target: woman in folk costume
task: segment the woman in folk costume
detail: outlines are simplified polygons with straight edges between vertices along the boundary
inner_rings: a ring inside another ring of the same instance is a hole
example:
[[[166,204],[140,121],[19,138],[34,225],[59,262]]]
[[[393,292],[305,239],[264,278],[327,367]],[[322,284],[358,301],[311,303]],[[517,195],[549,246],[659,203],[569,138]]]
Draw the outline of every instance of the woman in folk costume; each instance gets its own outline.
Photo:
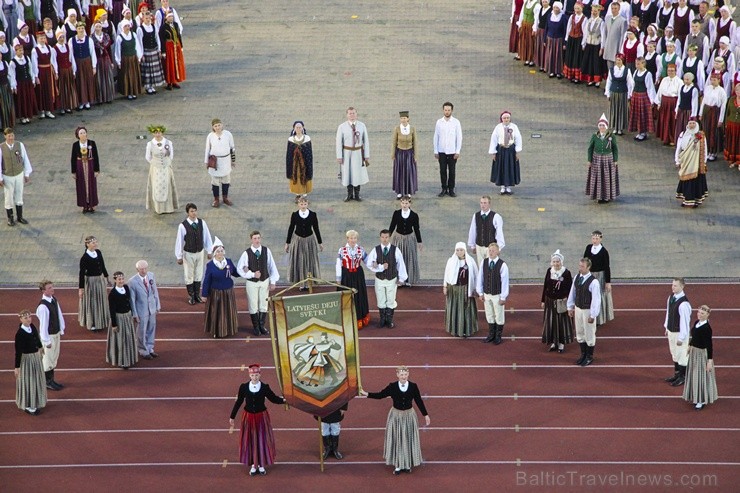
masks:
[[[23,19],[29,28],[29,32],[33,34],[40,30],[42,23],[42,19],[40,19],[40,9],[39,0],[19,0],[18,4],[19,8],[23,10]]]
[[[662,7],[658,10],[656,19],[656,23],[658,27],[659,34],[664,33],[666,29],[670,24],[675,9],[672,0],[663,0]]]
[[[418,258],[418,251],[423,249],[422,240],[420,232],[420,226],[418,214],[410,209],[411,203],[411,196],[405,196],[400,199],[400,209],[394,211],[389,228],[389,232],[392,237],[392,244],[400,249],[408,275],[405,285],[409,287],[419,282],[420,277],[420,272]]]
[[[701,118],[701,124],[707,139],[708,161],[715,161],[722,148],[721,132],[727,106],[727,96],[725,91],[719,84],[720,75],[713,75],[710,79],[710,84],[705,88],[699,113]]]
[[[676,107],[678,100],[678,95],[682,85],[682,81],[676,74],[676,67],[670,64],[667,69],[667,76],[661,79],[656,96],[655,102],[658,108],[658,115],[656,131],[656,138],[662,141],[664,145],[675,145],[675,125]]]
[[[345,286],[355,289],[354,299],[356,314],[358,322],[358,329],[361,329],[369,324],[370,319],[369,312],[369,307],[365,277],[362,265],[366,261],[367,253],[363,247],[358,244],[359,234],[354,230],[349,230],[346,234],[347,244],[338,250],[335,272],[337,282]]]
[[[645,54],[648,48],[649,43],[652,42],[657,46],[660,41],[660,37],[658,34],[658,27],[656,23],[650,23],[646,28],[644,37],[641,38],[641,43],[643,46]]]
[[[445,320],[445,327],[447,332],[454,336],[466,338],[478,332],[478,324],[476,294],[476,288],[478,273],[478,268],[474,258],[467,253],[467,246],[463,241],[455,244],[455,250],[453,254],[447,261],[444,273],[443,284],[443,293],[446,299]]]
[[[123,10],[123,16],[121,20],[115,27],[115,33],[119,34],[123,31],[123,27],[124,23],[130,23],[130,28],[132,33],[135,34],[138,26],[133,17],[132,11],[127,6]]]
[[[130,100],[136,99],[142,92],[140,64],[143,57],[143,50],[138,38],[131,31],[131,21],[122,21],[122,32],[118,34],[114,47],[114,57],[116,64],[119,68],[118,77],[120,93],[125,96]]]
[[[403,196],[413,196],[418,190],[418,173],[416,157],[418,150],[418,140],[415,127],[409,124],[409,111],[400,111],[400,124],[393,130],[392,145],[393,179],[393,191],[396,192],[396,198],[399,199]]]
[[[659,59],[656,49],[656,44],[654,41],[650,41],[647,45],[645,56],[645,68],[651,75],[654,82],[654,88],[657,88],[658,84],[658,75],[659,75],[657,63]]]
[[[668,75],[668,67],[671,65],[675,65],[677,74],[679,72],[681,65],[680,55],[676,51],[676,44],[672,41],[667,41],[665,50],[658,56],[657,65],[657,69],[658,71],[656,79],[658,83],[665,77]]]
[[[52,112],[56,107],[56,86],[55,82],[57,71],[56,52],[47,46],[47,38],[45,32],[41,31],[37,33],[37,46],[33,49],[31,58],[33,73],[36,84],[36,89],[39,112],[39,116],[42,118],[48,117],[54,120],[55,116]]]
[[[584,31],[582,43],[583,53],[581,67],[581,80],[589,86],[594,86],[599,87],[606,67],[603,57],[603,44],[606,37],[604,20],[599,16],[602,6],[598,4],[593,4],[591,12],[591,17],[584,23]]]
[[[737,166],[740,172],[740,82],[734,86],[734,92],[731,98],[726,102],[724,133],[725,140],[724,157],[731,168]]]
[[[230,416],[229,423],[233,429],[235,423],[235,419],[241,405],[244,401],[244,409],[240,422],[239,458],[242,463],[250,467],[249,472],[250,476],[266,474],[265,466],[272,465],[275,459],[275,441],[269,413],[265,404],[266,399],[276,404],[286,403],[282,396],[277,396],[266,383],[261,382],[261,369],[259,365],[253,364],[248,368],[250,381],[240,385],[236,400]]]
[[[225,257],[225,249],[220,239],[215,237],[212,250],[213,256],[212,260],[206,264],[206,269],[204,274],[201,294],[202,298],[207,298],[205,309],[205,332],[216,338],[227,337],[238,334],[238,320],[237,309],[234,291],[234,279],[239,277],[237,270],[231,259]]]
[[[58,70],[57,85],[58,92],[57,107],[63,115],[65,113],[71,113],[73,108],[76,108],[78,104],[75,79],[76,67],[75,59],[66,42],[65,30],[59,27],[56,31],[57,43],[54,48],[56,57]]]
[[[698,48],[696,45],[689,45],[686,50],[687,55],[682,62],[680,71],[678,75],[682,78],[687,73],[692,73],[694,76],[694,83],[701,95],[703,93],[705,85],[705,78],[706,70],[703,61],[697,56]]]
[[[566,40],[563,75],[574,83],[579,83],[581,78],[581,67],[583,55],[583,47],[584,29],[586,25],[586,18],[583,14],[583,5],[579,0],[574,7],[575,13],[568,18],[566,30]]]
[[[15,107],[12,88],[15,84],[12,80],[8,63],[3,60],[0,60],[0,123],[3,128],[13,128],[15,125]]]
[[[143,25],[144,17],[151,16],[152,21],[152,25],[154,25],[154,13],[153,0],[152,1],[152,7],[146,1],[142,1],[138,4],[137,9],[137,14],[134,20],[137,26],[137,31]]]
[[[505,111],[500,114],[500,123],[495,127],[491,137],[489,148],[489,154],[493,156],[491,176],[490,181],[501,187],[500,195],[510,195],[514,192],[510,188],[520,183],[520,166],[518,154],[522,151],[522,138],[517,125],[511,122],[511,112]]]
[[[634,72],[636,69],[636,59],[644,56],[644,46],[638,38],[639,31],[637,29],[630,27],[626,34],[626,38],[621,48],[620,52],[624,57],[624,64],[629,72]]]
[[[289,254],[288,274],[289,282],[294,283],[299,282],[308,277],[321,278],[320,269],[319,252],[323,250],[322,242],[317,214],[308,209],[308,199],[301,196],[298,200],[298,210],[292,213],[285,246],[285,252]],[[307,289],[305,285],[298,288],[302,290]]]
[[[76,10],[74,8],[70,8],[66,10],[67,16],[64,20],[62,27],[65,31],[65,36],[67,40],[72,40],[75,36],[77,32],[77,28],[78,18]]]
[[[559,249],[551,257],[550,265],[545,276],[541,301],[541,306],[544,310],[543,314],[544,324],[542,338],[542,343],[550,345],[549,352],[557,351],[563,354],[566,344],[572,343],[574,338],[572,321],[567,311],[567,300],[573,280],[571,272],[564,265],[564,258]]]
[[[85,32],[85,26],[84,22],[78,22],[76,35],[68,42],[69,49],[74,57],[77,70],[75,81],[79,105],[78,110],[90,109],[91,105],[95,103],[97,99],[97,90],[95,78],[97,63],[97,58],[93,41]]]
[[[152,22],[153,17],[150,13],[142,14],[140,26],[136,33],[143,50],[143,58],[141,62],[141,68],[142,80],[144,88],[148,94],[156,94],[156,87],[162,87],[165,83],[164,72],[160,53],[161,53],[160,39]]]
[[[111,13],[111,17],[110,21],[116,26],[120,23],[123,18],[123,10],[128,7],[129,0],[112,0],[112,4],[110,9]]]
[[[726,69],[725,60],[721,57],[715,57],[713,61],[712,67],[707,76],[705,86],[709,85],[711,76],[719,76],[719,84],[725,91],[729,99],[732,94],[732,76]]]
[[[660,39],[657,46],[657,50],[661,55],[667,53],[676,54],[680,61],[683,52],[682,49],[683,47],[680,40],[674,35],[672,26],[668,25],[664,31],[664,35]],[[668,44],[672,43],[674,50],[669,50]],[[675,58],[665,63],[676,63]]]
[[[29,26],[23,21],[18,21],[19,34],[14,38],[12,42],[14,46],[19,44],[23,47],[24,55],[30,59],[33,49],[36,45],[36,41],[33,35],[29,34]]]
[[[721,37],[727,37],[728,39],[732,39],[734,34],[737,29],[737,24],[732,18],[730,7],[724,4],[719,10],[721,18],[717,19],[715,33],[715,41],[713,47],[716,51],[720,46]]]
[[[0,30],[0,58],[8,64],[14,55],[14,50],[10,47],[6,41],[6,36],[4,32]]]
[[[597,200],[601,205],[617,198],[620,194],[618,166],[618,150],[616,138],[608,129],[609,122],[603,113],[598,122],[598,131],[592,135],[588,148],[588,166],[587,183],[585,193],[593,200]]]
[[[718,395],[713,357],[712,330],[708,320],[711,309],[706,305],[701,305],[697,311],[698,319],[690,330],[689,357],[686,373],[686,378],[683,395],[683,399],[694,404],[697,411],[712,403],[718,399]]]
[[[535,39],[536,29],[535,25],[536,15],[535,13],[539,4],[539,0],[524,0],[517,23],[518,29],[518,57],[523,60],[525,65],[530,66],[535,66]]]
[[[736,62],[734,55],[730,49],[729,38],[724,35],[719,41],[719,47],[712,52],[711,57],[712,60],[722,59],[724,68],[727,72],[727,76],[728,82],[731,82],[732,77],[736,69]],[[730,84],[723,86],[727,89],[730,89]]]
[[[30,123],[30,119],[36,115],[38,111],[31,60],[25,56],[21,45],[14,45],[15,56],[11,61],[9,65],[9,72],[11,75],[11,88],[15,96],[15,103],[16,115],[22,124]]]
[[[93,22],[99,22],[102,27],[102,31],[107,34],[112,41],[114,41],[117,34],[116,30],[112,23],[108,19],[108,12],[104,9],[99,9]],[[112,57],[112,47],[109,51]],[[90,32],[93,33],[92,29]]]
[[[705,198],[709,195],[706,178],[707,169],[706,165],[707,151],[706,138],[699,128],[699,124],[696,118],[692,117],[689,121],[684,132],[680,136],[676,146],[675,161],[678,170],[679,182],[676,193],[676,199],[682,201],[682,207],[691,207],[695,208],[702,204]]]
[[[562,3],[556,0],[553,4],[552,12],[548,20],[546,35],[547,36],[546,59],[545,68],[550,78],[556,77],[562,79],[563,67],[563,52],[564,40],[566,33],[567,18],[562,11]]]
[[[82,213],[94,213],[98,203],[97,178],[100,172],[100,165],[98,154],[97,146],[94,141],[88,139],[86,128],[81,126],[76,129],[75,135],[79,141],[73,143],[71,157],[71,171],[76,183],[77,205],[83,208]]]
[[[636,60],[636,72],[628,74],[627,84],[628,88],[629,110],[629,121],[628,132],[638,132],[634,139],[638,141],[642,141],[646,139],[648,134],[654,132],[654,124],[652,112],[652,105],[656,96],[655,87],[652,74],[646,68],[645,59],[641,57]]]
[[[296,204],[301,197],[306,197],[312,190],[313,168],[313,162],[312,141],[305,131],[305,127],[302,121],[295,121],[292,128],[287,144],[286,157],[286,176],[289,181],[289,191],[295,195]]]
[[[520,60],[517,50],[519,41],[519,35],[517,23],[525,0],[512,0],[512,6],[510,20],[509,49],[509,53],[515,53],[515,60]]]
[[[596,325],[599,326],[614,319],[614,307],[612,294],[611,277],[610,258],[609,253],[602,243],[603,239],[603,233],[599,230],[594,230],[591,234],[591,244],[586,246],[583,254],[583,258],[588,258],[591,262],[591,266],[590,271],[594,278],[599,281],[601,297],[600,311],[596,319]]]
[[[546,35],[547,23],[552,9],[549,0],[541,0],[540,4],[535,6],[534,14],[536,30],[534,45],[534,62],[532,66],[536,64],[540,72],[545,72],[546,48]]]
[[[80,263],[78,292],[79,300],[78,319],[81,327],[93,332],[107,329],[110,324],[110,317],[109,304],[107,300],[106,285],[110,285],[108,278],[108,274],[102,254],[98,247],[98,239],[94,236],[87,236],[85,240],[86,249],[81,258]]]
[[[178,24],[174,22],[174,14],[170,10],[165,17],[165,21],[159,30],[160,44],[163,56],[165,59],[165,77],[167,84],[167,90],[180,89],[179,83],[186,79],[186,69],[183,54],[183,47],[181,35]]]
[[[18,35],[19,31],[18,23],[23,19],[23,14],[21,6],[19,4],[18,0],[0,0],[2,3],[2,11],[4,18],[3,22],[8,39],[12,41]]]
[[[57,42],[56,34],[54,28],[55,25],[50,18],[44,18],[43,23],[43,31],[46,37],[47,45],[51,50],[56,46]]]
[[[94,22],[98,22],[100,20],[99,16],[101,10],[106,12],[106,14],[111,10],[112,6],[111,0],[82,0],[82,5],[83,14],[86,18],[86,26],[88,31],[92,32]]]
[[[167,129],[161,125],[151,125],[147,128],[154,138],[147,143],[145,157],[150,166],[146,194],[146,210],[153,209],[156,214],[167,214],[172,213],[179,208],[178,194],[176,186],[172,164],[174,157],[174,144],[163,136]]]
[[[615,60],[615,65],[610,69],[606,84],[605,95],[610,100],[610,125],[612,130],[618,135],[623,135],[625,130],[628,126],[628,99],[629,95],[628,86],[628,80],[629,72],[627,68],[624,64],[624,56],[621,54],[617,54]]]
[[[114,67],[112,59],[112,53],[113,39],[103,29],[101,22],[96,21],[93,26],[94,32],[91,36],[93,42],[97,60],[96,78],[97,88],[97,103],[112,103],[116,93],[114,79]]]
[[[32,313],[28,310],[23,310],[19,313],[20,324],[15,336],[15,365],[14,370],[16,394],[16,404],[19,409],[31,415],[38,415],[47,402],[47,389],[45,384],[42,359],[43,347],[38,330],[32,323]]]
[[[674,9],[670,24],[673,28],[676,36],[680,42],[681,46],[685,46],[685,41],[687,36],[690,32],[690,27],[694,17],[694,12],[687,6],[687,0],[678,0],[678,6]]]
[[[692,73],[688,72],[683,77],[683,85],[679,91],[678,100],[675,110],[676,115],[675,128],[675,137],[674,141],[678,141],[678,136],[683,132],[690,118],[697,119],[699,110],[699,92],[694,83],[694,77]]]
[[[138,362],[137,339],[136,329],[132,312],[132,305],[130,288],[125,283],[124,273],[118,271],[113,274],[114,284],[108,295],[108,299],[111,318],[111,324],[109,328],[106,349],[106,362],[113,366],[122,368],[126,370]]]

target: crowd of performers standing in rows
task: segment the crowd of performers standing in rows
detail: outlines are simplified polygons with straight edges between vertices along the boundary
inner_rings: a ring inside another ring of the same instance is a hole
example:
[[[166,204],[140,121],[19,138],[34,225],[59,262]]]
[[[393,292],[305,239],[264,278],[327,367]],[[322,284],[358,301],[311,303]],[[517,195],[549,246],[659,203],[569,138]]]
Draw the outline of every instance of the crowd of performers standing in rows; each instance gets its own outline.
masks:
[[[26,125],[33,117],[49,118],[91,108],[95,104],[112,103],[119,93],[131,101],[143,93],[154,94],[157,88],[165,85],[168,90],[179,89],[186,76],[182,44],[182,24],[176,10],[169,5],[169,0],[161,0],[161,7],[155,10],[152,0],[144,1],[130,9],[127,1],[112,0],[68,0],[57,2],[53,0],[4,0],[1,21],[4,28],[0,33],[0,120],[3,128],[14,126],[16,121]]]
[[[708,195],[705,176],[708,163],[722,156],[731,167],[738,167],[740,156],[740,32],[732,17],[733,9],[728,5],[719,5],[713,17],[709,11],[709,2],[665,1],[662,6],[650,0],[611,2],[606,9],[598,2],[555,1],[551,6],[549,0],[513,0],[509,51],[528,66],[535,66],[552,77],[599,88],[604,83],[604,93],[610,103],[606,128],[597,132],[596,136],[614,146],[613,163],[602,163],[595,167],[589,150],[589,173],[586,193],[604,203],[619,196],[619,179],[616,155],[616,136],[635,131],[635,141],[645,141],[651,133],[666,146],[677,146],[674,161],[680,178],[676,196],[684,206],[697,207]],[[599,156],[611,154],[596,151]]]

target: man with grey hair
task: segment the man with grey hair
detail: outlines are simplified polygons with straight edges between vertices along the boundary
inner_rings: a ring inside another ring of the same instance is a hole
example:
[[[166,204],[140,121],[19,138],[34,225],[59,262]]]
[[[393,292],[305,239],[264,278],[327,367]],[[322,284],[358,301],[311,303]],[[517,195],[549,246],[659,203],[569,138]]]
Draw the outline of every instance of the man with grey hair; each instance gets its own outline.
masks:
[[[160,300],[157,287],[153,273],[148,271],[148,262],[140,259],[136,264],[137,274],[131,277],[127,283],[131,293],[131,305],[133,318],[137,323],[137,349],[142,358],[150,360],[159,356],[154,350],[156,323],[156,313],[161,310]]]

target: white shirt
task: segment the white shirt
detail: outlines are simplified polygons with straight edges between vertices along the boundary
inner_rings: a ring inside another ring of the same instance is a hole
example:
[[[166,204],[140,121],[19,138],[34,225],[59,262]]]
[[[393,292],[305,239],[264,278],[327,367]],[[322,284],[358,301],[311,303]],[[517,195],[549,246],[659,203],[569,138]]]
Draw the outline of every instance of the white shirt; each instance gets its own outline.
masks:
[[[509,292],[509,276],[508,265],[502,261],[500,272],[501,282],[501,286],[500,301],[504,301],[508,298]],[[484,278],[486,274],[485,264],[486,260],[491,260],[495,263],[499,260],[498,256],[493,259],[488,259],[490,258],[483,259],[478,267],[478,274],[476,290],[479,295],[480,296],[484,295]]]
[[[705,106],[719,107],[720,109],[718,121],[723,122],[724,121],[727,99],[727,95],[724,88],[720,86],[715,87],[711,85],[705,86],[704,95],[701,106],[700,115],[703,115]]]
[[[680,320],[679,323],[679,330],[678,341],[684,342],[688,340],[690,332],[691,306],[688,300],[686,298],[679,306],[678,311]],[[666,307],[667,309],[664,324],[664,328],[668,331],[668,319],[671,297],[668,297]],[[674,295],[676,300],[686,295],[683,290],[681,292]]]
[[[459,154],[461,150],[462,138],[462,131],[460,121],[451,116],[448,120],[443,117],[438,120],[435,127],[434,140],[434,154]]]
[[[39,320],[39,333],[42,343],[46,346],[50,345],[52,341],[49,332],[49,324],[50,314],[48,309],[45,304],[40,303],[37,308],[36,315]],[[57,305],[60,331],[59,334],[63,336],[66,326],[60,305],[57,299]],[[52,302],[52,298],[44,295],[42,299],[48,302]]]
[[[590,272],[582,277],[584,283],[589,283],[589,290],[591,294],[591,303],[589,309],[589,317],[596,319],[599,315],[601,304],[601,290],[599,282],[594,282],[589,279],[594,279]],[[575,299],[576,285],[578,281],[578,277],[579,273],[574,280],[570,290],[567,302],[567,309],[571,310],[575,308]]]
[[[179,260],[183,259],[186,231],[184,225],[181,223],[178,227],[178,231],[176,239],[175,252],[176,259]],[[203,244],[205,252],[211,252],[213,243],[207,224],[203,220],[199,219],[196,221],[202,226],[203,240]],[[188,218],[187,221],[190,226],[195,222]]]
[[[406,269],[401,250],[397,247],[395,250],[395,261],[398,274],[397,278],[399,282],[404,282],[408,279],[408,275]],[[385,271],[385,268],[381,263],[374,267],[372,263],[377,262],[377,255],[376,248],[372,248],[368,253],[366,260],[366,264],[370,270],[377,273]],[[379,245],[381,249],[386,248],[390,248],[391,244],[390,243],[386,245]]]
[[[232,170],[231,159],[230,154],[235,148],[233,136],[228,130],[223,130],[220,137],[214,132],[210,132],[207,137],[205,149],[205,154],[204,163],[207,163],[209,155],[215,155],[218,159],[218,164],[216,169],[210,168],[208,170],[209,175],[217,177],[223,177],[229,175]]]

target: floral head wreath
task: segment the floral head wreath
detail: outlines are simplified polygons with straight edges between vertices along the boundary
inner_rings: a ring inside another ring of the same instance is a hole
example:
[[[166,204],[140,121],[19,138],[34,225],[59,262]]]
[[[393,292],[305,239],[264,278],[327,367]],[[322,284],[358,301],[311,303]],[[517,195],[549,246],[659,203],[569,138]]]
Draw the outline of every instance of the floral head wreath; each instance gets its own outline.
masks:
[[[154,133],[158,132],[165,133],[167,128],[162,125],[150,125],[146,128],[150,133]]]

